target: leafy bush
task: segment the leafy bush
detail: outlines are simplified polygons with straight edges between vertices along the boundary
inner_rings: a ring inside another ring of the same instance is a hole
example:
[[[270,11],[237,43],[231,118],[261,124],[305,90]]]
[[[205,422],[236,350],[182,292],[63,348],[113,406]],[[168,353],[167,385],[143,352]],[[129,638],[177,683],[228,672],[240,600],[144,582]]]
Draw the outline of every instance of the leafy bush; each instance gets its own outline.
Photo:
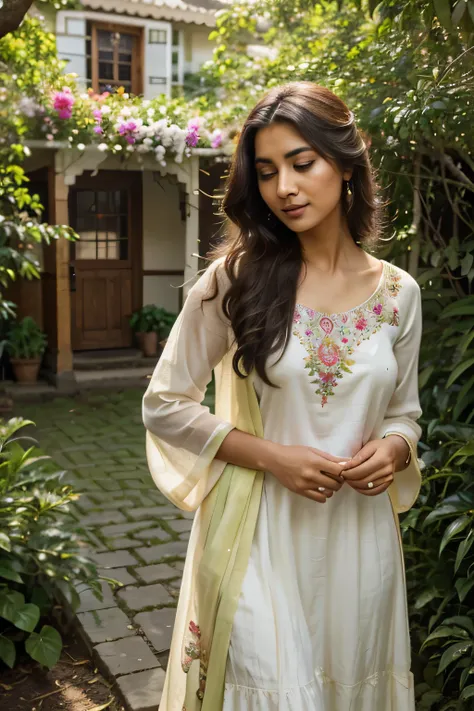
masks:
[[[62,483],[64,472],[58,471],[51,459],[40,452],[32,438],[17,434],[25,427],[34,423],[20,418],[14,418],[6,422],[0,420],[0,659],[12,668],[15,664],[18,648],[24,647],[33,659],[50,668],[57,662],[62,648],[61,636],[55,628],[48,624],[41,624],[41,618],[50,611],[53,599],[59,590],[75,609],[80,602],[76,587],[77,583],[86,583],[100,599],[101,593],[95,565],[80,554],[78,536],[68,515],[68,505],[78,497],[69,486]],[[21,443],[34,444],[25,450]]]
[[[144,306],[133,314],[130,319],[130,325],[133,330],[138,333],[149,332],[157,332],[160,338],[164,338],[168,336],[171,329],[177,317],[177,315],[168,311],[164,308],[150,304]]]
[[[32,317],[25,317],[19,322],[15,321],[10,325],[5,342],[5,346],[7,351],[12,358],[25,359],[34,358],[42,356],[46,348],[47,342],[46,336]]]

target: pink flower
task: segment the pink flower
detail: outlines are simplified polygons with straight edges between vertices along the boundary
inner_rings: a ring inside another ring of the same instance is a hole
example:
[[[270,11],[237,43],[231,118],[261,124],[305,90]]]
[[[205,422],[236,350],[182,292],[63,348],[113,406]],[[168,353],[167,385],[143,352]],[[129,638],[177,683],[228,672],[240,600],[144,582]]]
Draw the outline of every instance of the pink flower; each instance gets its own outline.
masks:
[[[95,129],[93,129],[96,134],[103,134],[103,130],[101,126],[98,125],[93,128]]]
[[[222,135],[220,131],[216,131],[211,143],[212,148],[216,149],[220,147],[222,143]]]
[[[313,335],[313,331],[309,329],[305,330],[305,336],[309,336]]]
[[[341,340],[343,341],[341,342],[345,344],[348,343],[348,339],[345,337],[344,336]]]
[[[329,373],[321,373],[320,376],[321,381],[325,383],[329,383],[333,385],[335,384],[334,378],[333,374]]]
[[[380,315],[382,311],[383,307],[381,303],[379,303],[374,306],[373,311],[376,315]]]
[[[396,315],[399,311],[398,307],[395,306],[393,310]]]
[[[189,624],[189,629],[192,634],[198,637],[200,637],[201,634],[199,626],[195,624],[195,622],[191,620]]]
[[[121,136],[125,136],[126,134],[130,134],[136,131],[138,127],[137,123],[132,119],[129,120],[124,122],[119,126],[119,133]]]
[[[308,314],[310,317],[310,318],[314,318],[315,314],[315,311],[312,309],[308,308],[307,310]]]
[[[136,141],[136,140],[133,136],[129,135],[125,137],[128,144],[133,145]]]
[[[63,91],[59,91],[55,93],[53,103],[54,109],[58,111],[59,118],[63,119],[67,119],[71,118],[72,114],[72,107],[75,102],[75,100],[71,93],[70,89],[64,89]]]
[[[358,330],[362,331],[363,330],[367,327],[367,320],[361,316],[355,324],[355,326]]]
[[[96,109],[93,111],[93,115],[96,120],[100,122],[102,119],[102,113],[100,109]]]
[[[299,312],[295,310],[293,320],[294,323],[299,323],[301,319],[301,316]]]
[[[197,119],[192,119],[188,122],[187,129],[187,134],[185,140],[187,145],[191,147],[195,147],[200,139],[199,132],[199,123]]]
[[[325,341],[321,344],[318,349],[318,355],[321,362],[328,367],[331,367],[337,364],[339,360],[339,349],[336,344],[331,341]]]

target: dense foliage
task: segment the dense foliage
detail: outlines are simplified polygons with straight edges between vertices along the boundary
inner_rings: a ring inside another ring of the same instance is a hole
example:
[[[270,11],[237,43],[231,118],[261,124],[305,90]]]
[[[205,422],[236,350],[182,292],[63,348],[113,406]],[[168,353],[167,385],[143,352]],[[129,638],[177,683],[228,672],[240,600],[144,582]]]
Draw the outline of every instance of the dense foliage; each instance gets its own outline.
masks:
[[[58,661],[62,646],[60,633],[50,624],[43,624],[45,615],[50,614],[54,600],[61,592],[74,607],[80,602],[76,588],[79,582],[89,587],[100,597],[101,593],[95,565],[80,554],[79,538],[74,529],[77,525],[68,514],[70,503],[79,497],[70,487],[61,481],[65,472],[59,471],[52,461],[36,448],[34,440],[21,434],[21,430],[32,423],[16,417],[8,422],[0,421],[0,659],[10,667],[14,666],[18,651],[25,651],[35,660],[50,668]]]

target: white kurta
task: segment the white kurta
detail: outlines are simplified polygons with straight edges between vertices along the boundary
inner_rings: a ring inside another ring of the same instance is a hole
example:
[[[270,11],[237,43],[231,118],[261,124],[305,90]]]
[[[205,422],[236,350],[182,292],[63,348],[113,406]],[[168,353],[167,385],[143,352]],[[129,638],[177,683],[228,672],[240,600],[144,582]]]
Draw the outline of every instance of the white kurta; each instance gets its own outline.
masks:
[[[223,711],[414,711],[413,677],[410,671],[410,651],[404,571],[397,527],[388,492],[370,498],[356,492],[346,483],[323,505],[289,491],[267,471],[251,553],[234,619],[227,662]],[[418,284],[406,272],[383,261],[383,272],[377,289],[365,303],[343,314],[323,315],[297,304],[290,341],[280,361],[275,353],[268,364],[268,375],[281,389],[270,388],[254,375],[253,383],[259,400],[265,438],[282,444],[312,446],[337,456],[350,457],[366,442],[397,432],[416,445],[419,438],[418,357],[421,334],[421,296]],[[232,349],[232,328],[222,311],[222,297],[229,285],[221,260],[214,261],[190,291],[143,399],[143,420],[148,431],[147,454],[153,477],[172,502],[186,510],[195,510],[219,480],[226,463],[208,455],[235,425],[210,411],[201,403],[213,370]],[[189,668],[185,653],[180,664],[181,641],[189,624],[187,602],[193,599],[192,564],[200,521],[199,509],[195,518],[183,582],[187,597],[179,609],[179,625],[174,634],[174,677],[168,668],[164,711],[181,711],[183,699],[173,693],[173,678],[182,685],[182,670]],[[420,480],[418,467],[412,464],[397,474],[389,491],[398,511],[407,511],[417,498]],[[202,302],[209,289],[217,277],[219,298]],[[219,382],[222,413],[230,384]]]
[[[414,701],[404,570],[396,524],[387,492],[371,497],[361,495],[346,483],[323,505],[287,490],[271,473],[266,473],[256,532],[234,622],[227,664],[224,711],[414,711]],[[297,304],[290,341],[280,361],[276,354],[268,365],[268,376],[280,389],[273,388],[254,378],[266,439],[286,445],[310,445],[339,457],[351,457],[368,441],[398,430],[416,443],[421,431],[415,420],[420,416],[417,383],[418,352],[421,330],[420,294],[418,285],[407,273],[384,262],[382,277],[374,294],[363,305],[344,314],[324,315]]]

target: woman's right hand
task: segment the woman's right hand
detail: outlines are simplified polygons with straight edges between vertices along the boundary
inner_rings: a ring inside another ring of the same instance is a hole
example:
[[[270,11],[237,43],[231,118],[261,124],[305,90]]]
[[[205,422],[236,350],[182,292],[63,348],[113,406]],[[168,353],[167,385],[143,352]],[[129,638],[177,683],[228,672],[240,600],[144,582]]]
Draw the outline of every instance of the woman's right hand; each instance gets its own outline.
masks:
[[[325,503],[327,499],[332,497],[334,492],[338,491],[344,482],[341,472],[343,472],[343,464],[347,462],[347,459],[334,456],[311,447],[296,445],[282,445],[276,444],[270,464],[269,470],[280,482],[284,486],[291,491],[320,503]],[[325,491],[319,491],[318,487],[323,487]]]

